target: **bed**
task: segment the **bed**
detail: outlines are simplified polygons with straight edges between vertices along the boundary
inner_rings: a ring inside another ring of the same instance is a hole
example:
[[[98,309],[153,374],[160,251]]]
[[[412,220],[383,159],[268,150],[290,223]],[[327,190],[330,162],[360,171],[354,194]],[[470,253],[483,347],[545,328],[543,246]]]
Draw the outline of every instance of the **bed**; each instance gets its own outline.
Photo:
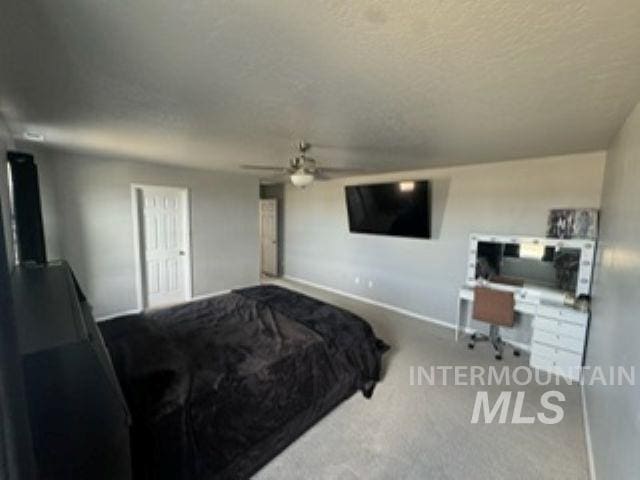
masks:
[[[99,324],[132,415],[131,439],[134,474],[135,479],[193,479],[248,478],[338,404],[358,391],[370,398],[380,376],[382,355],[389,347],[376,337],[370,325],[354,314],[304,295],[276,286],[259,286],[233,291],[228,294],[164,309],[118,318]]]

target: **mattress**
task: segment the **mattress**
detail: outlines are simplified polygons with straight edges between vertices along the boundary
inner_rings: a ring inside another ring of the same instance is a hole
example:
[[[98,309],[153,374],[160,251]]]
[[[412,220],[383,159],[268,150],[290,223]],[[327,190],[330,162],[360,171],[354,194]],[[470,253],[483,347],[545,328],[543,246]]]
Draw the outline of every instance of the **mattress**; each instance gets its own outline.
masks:
[[[228,294],[164,309],[118,318],[99,324],[132,415],[132,453],[135,479],[208,479],[249,477],[338,404],[359,390],[369,398],[380,376],[382,354],[389,347],[376,336],[368,323],[354,314],[304,295],[276,286],[259,286],[234,291]]]

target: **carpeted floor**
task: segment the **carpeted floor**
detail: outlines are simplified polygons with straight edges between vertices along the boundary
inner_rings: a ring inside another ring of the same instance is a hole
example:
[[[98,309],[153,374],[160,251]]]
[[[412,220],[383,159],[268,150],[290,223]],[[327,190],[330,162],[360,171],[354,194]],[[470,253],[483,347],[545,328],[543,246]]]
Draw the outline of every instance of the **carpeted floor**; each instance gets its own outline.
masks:
[[[259,480],[314,479],[506,479],[576,479],[583,480],[588,478],[580,393],[578,385],[543,386],[535,385],[503,387],[461,386],[410,386],[410,366],[501,365],[521,366],[528,362],[525,354],[519,360],[508,353],[502,363],[495,361],[486,343],[469,352],[463,342],[455,344],[451,330],[342,296],[283,280],[274,280],[278,284],[295,289],[350,310],[368,320],[378,335],[393,347],[385,359],[385,375],[370,401],[358,393],[337,408],[274,459],[254,477]],[[492,401],[503,390],[526,391],[523,415],[534,415],[545,410],[540,407],[540,395],[550,389],[561,391],[565,396],[563,421],[555,425],[533,424],[472,424],[470,420],[478,390],[487,390]]]

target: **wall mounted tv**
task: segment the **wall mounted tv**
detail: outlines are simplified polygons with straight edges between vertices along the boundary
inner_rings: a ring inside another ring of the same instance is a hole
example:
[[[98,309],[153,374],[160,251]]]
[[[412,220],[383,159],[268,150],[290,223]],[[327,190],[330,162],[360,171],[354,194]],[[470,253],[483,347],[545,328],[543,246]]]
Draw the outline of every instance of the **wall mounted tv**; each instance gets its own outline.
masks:
[[[346,199],[350,232],[421,238],[430,238],[431,202],[429,181],[403,181],[391,183],[345,186]]]

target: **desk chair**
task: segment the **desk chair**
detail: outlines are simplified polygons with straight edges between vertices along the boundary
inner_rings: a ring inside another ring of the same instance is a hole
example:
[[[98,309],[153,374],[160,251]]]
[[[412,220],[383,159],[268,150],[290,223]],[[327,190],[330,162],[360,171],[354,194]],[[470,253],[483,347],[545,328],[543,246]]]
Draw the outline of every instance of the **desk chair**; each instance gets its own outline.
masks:
[[[474,333],[470,336],[468,348],[473,349],[478,341],[490,341],[495,351],[495,359],[501,360],[506,343],[501,339],[499,329],[501,326],[508,327],[512,327],[514,323],[514,300],[513,293],[506,291],[495,290],[487,287],[476,287],[474,291],[473,314],[473,318],[490,324],[489,335]],[[513,352],[515,356],[519,356],[520,352],[515,347]]]

